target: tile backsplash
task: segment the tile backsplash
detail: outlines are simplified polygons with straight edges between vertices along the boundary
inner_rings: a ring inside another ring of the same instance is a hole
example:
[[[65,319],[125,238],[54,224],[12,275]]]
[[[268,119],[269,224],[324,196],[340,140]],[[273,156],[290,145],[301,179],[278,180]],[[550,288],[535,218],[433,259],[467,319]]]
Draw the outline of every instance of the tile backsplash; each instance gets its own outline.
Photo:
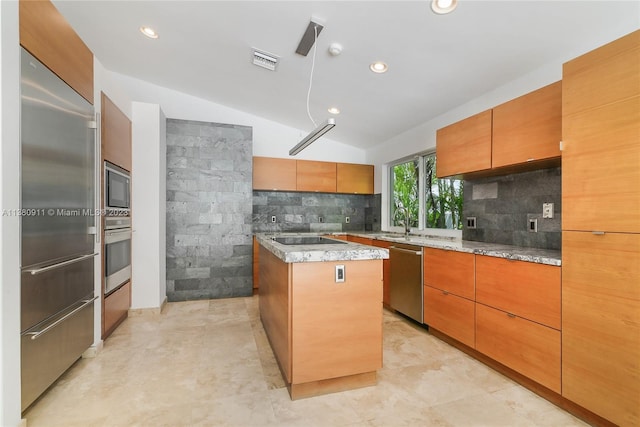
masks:
[[[381,195],[361,195],[322,193],[296,192],[253,191],[253,233],[272,232],[335,232],[358,231],[380,231],[380,221]],[[274,215],[276,222],[271,222]],[[349,216],[349,224],[345,221]]]
[[[476,217],[476,229],[463,228],[463,239],[469,240],[547,249],[561,249],[561,167],[508,175],[464,181],[463,217]],[[554,215],[553,219],[543,218],[543,203],[554,203]],[[529,220],[537,219],[537,232],[528,232]]]

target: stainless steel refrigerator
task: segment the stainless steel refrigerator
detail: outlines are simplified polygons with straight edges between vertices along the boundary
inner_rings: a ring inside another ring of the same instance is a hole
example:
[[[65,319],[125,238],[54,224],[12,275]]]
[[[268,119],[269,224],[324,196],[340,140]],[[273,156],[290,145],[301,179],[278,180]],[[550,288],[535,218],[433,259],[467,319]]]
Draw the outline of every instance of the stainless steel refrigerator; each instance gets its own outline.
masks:
[[[21,54],[21,336],[22,410],[26,409],[36,399],[92,345],[94,337],[94,255],[96,192],[96,132],[93,106],[78,94],[23,48]]]

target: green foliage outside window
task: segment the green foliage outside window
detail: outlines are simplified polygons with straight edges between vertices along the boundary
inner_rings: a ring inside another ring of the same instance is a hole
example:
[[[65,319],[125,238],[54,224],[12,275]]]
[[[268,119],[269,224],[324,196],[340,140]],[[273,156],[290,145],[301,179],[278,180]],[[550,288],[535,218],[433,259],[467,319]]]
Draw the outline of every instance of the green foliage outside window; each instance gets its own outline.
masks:
[[[425,156],[425,186],[426,224],[427,228],[462,229],[463,187],[463,181],[449,178],[438,179],[436,175],[436,158],[434,154],[430,156]]]
[[[395,226],[405,226],[406,217],[408,212],[410,227],[418,227],[419,223],[419,199],[418,195],[419,179],[419,167],[417,161],[410,161],[392,167],[393,192],[392,223]]]
[[[420,191],[424,191],[424,225],[428,228],[462,229],[463,181],[454,179],[437,179],[436,174],[436,156],[432,154],[390,167],[393,192],[391,217],[393,226],[405,226],[406,216],[408,212],[410,227],[415,228],[419,227],[419,197]],[[420,179],[419,162],[423,162],[423,180]]]

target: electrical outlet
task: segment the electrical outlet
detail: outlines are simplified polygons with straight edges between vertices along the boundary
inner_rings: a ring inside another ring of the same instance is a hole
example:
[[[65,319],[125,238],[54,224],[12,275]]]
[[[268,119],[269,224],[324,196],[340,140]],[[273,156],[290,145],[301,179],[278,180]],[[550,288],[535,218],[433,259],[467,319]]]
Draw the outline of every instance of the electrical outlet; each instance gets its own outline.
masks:
[[[351,217],[347,216],[345,218],[345,223],[349,224],[350,222],[350,218]]]
[[[271,217],[271,221],[272,223],[276,223],[277,221],[276,216],[274,215],[272,216]]]
[[[318,219],[319,223],[324,223],[324,218],[321,216],[319,216]]]
[[[529,224],[528,231],[531,232],[538,232],[537,221],[537,219],[529,219]]]
[[[553,218],[554,214],[554,204],[552,203],[543,203],[543,218]]]
[[[476,217],[467,217],[466,220],[466,225],[467,229],[476,229]]]
[[[335,268],[335,281],[336,283],[340,283],[345,282],[345,273],[346,273],[344,265],[336,265]]]

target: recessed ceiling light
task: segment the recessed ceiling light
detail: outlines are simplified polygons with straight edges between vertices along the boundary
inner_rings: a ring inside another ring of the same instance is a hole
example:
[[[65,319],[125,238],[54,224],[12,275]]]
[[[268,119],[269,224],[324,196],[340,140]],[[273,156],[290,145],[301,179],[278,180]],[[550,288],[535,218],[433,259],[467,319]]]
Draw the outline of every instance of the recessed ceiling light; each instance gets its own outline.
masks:
[[[157,39],[158,37],[158,35],[154,29],[150,27],[145,26],[141,26],[140,29],[141,33],[148,37],[153,39]]]
[[[336,107],[330,107],[329,109],[328,107],[328,112],[331,114],[337,115],[340,114],[340,110]]]
[[[388,66],[386,63],[379,61],[373,62],[375,63],[370,64],[370,70],[376,73],[384,73],[388,70]]]
[[[452,12],[456,8],[457,4],[457,0],[432,0],[431,7],[434,13],[439,14],[446,14]]]

